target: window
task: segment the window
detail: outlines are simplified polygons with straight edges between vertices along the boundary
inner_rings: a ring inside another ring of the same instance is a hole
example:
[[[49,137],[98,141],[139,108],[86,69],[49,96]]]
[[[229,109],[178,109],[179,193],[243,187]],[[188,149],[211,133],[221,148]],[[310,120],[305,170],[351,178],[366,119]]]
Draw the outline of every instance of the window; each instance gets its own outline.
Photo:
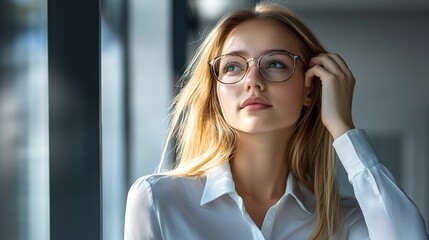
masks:
[[[49,239],[49,158],[48,125],[47,31],[47,1],[41,1],[15,1],[0,1],[0,13],[2,17],[0,23],[0,177],[0,239],[16,239],[20,240],[33,239]]]

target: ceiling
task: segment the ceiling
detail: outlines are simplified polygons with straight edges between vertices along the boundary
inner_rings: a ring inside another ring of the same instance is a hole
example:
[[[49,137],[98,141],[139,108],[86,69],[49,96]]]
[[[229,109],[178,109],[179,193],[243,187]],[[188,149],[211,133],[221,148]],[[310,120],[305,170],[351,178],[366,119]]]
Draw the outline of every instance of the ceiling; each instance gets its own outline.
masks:
[[[294,10],[301,12],[347,11],[393,11],[408,12],[410,11],[429,12],[429,0],[269,0],[265,2],[279,3],[283,4]],[[241,8],[250,8],[258,1],[252,0],[189,0],[190,5],[194,7],[200,18],[208,20],[218,18],[225,13],[228,9]]]
[[[284,1],[278,0],[269,2],[277,2],[284,3],[293,8],[305,10],[358,10],[356,9],[365,10],[388,10],[398,11],[407,10],[429,10],[429,0],[304,0],[290,0]]]

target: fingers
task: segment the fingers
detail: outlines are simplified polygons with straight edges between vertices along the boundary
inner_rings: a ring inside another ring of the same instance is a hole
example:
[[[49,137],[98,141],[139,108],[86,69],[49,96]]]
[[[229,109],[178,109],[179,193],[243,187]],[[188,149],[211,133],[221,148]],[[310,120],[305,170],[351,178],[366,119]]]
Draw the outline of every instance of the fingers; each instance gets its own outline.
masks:
[[[334,138],[338,137],[348,129],[350,129],[354,127],[351,111],[353,93],[355,82],[353,75],[344,60],[337,54],[322,53],[312,58],[309,63],[309,68],[305,75],[305,81],[304,83],[306,87],[311,87],[315,78],[320,79],[322,87],[322,91],[321,100],[322,104],[321,113],[322,121]]]
[[[313,82],[314,77],[318,77],[322,79],[322,85],[324,81],[326,78],[333,78],[334,76],[334,75],[321,65],[314,65],[314,66],[307,70],[306,74],[305,75],[305,81],[304,83],[306,87],[311,87]]]
[[[315,65],[320,65],[327,69],[329,71],[333,73],[337,73],[341,72],[345,73],[350,72],[350,71],[347,65],[343,59],[337,54],[329,53],[324,53],[316,56],[311,59],[308,66],[312,67]]]
[[[311,86],[313,77],[319,77],[323,85],[325,81],[329,81],[334,79],[345,80],[349,80],[354,85],[354,78],[352,73],[343,59],[337,54],[328,53],[324,53],[316,56],[311,59],[309,63],[309,68],[306,73],[305,80],[305,86],[307,87]]]

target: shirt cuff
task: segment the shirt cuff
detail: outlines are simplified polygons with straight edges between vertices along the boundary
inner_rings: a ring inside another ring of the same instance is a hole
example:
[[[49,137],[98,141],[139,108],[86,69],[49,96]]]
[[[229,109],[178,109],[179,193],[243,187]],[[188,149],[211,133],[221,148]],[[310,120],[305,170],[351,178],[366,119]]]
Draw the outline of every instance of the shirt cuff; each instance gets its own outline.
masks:
[[[339,158],[348,174],[348,177],[350,181],[358,174],[364,170],[365,168],[369,168],[379,163],[379,158],[375,152],[374,149],[369,142],[368,137],[365,131],[360,129],[352,129],[347,132],[336,139],[333,143],[333,145]]]

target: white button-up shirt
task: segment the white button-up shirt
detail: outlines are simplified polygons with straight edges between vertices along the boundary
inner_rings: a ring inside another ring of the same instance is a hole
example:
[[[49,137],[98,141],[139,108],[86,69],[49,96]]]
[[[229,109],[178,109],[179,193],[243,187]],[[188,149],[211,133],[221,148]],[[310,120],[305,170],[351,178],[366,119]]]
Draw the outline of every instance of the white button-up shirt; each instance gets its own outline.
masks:
[[[128,195],[125,223],[125,240],[172,239],[184,239],[188,240],[199,239],[209,240],[264,239],[308,239],[313,231],[316,223],[315,202],[313,195],[292,174],[288,175],[285,192],[281,199],[267,211],[261,230],[256,226],[246,211],[242,198],[236,193],[229,163],[212,169],[204,175],[195,178],[170,176],[159,174],[142,177],[133,184]],[[348,174],[349,179],[353,186],[357,201],[350,197],[342,197],[340,201],[342,212],[340,225],[334,239],[415,240],[427,239],[424,221],[416,207],[396,184],[394,179],[387,169],[381,164],[373,149],[369,144],[363,130],[351,130],[334,141],[334,147]]]

